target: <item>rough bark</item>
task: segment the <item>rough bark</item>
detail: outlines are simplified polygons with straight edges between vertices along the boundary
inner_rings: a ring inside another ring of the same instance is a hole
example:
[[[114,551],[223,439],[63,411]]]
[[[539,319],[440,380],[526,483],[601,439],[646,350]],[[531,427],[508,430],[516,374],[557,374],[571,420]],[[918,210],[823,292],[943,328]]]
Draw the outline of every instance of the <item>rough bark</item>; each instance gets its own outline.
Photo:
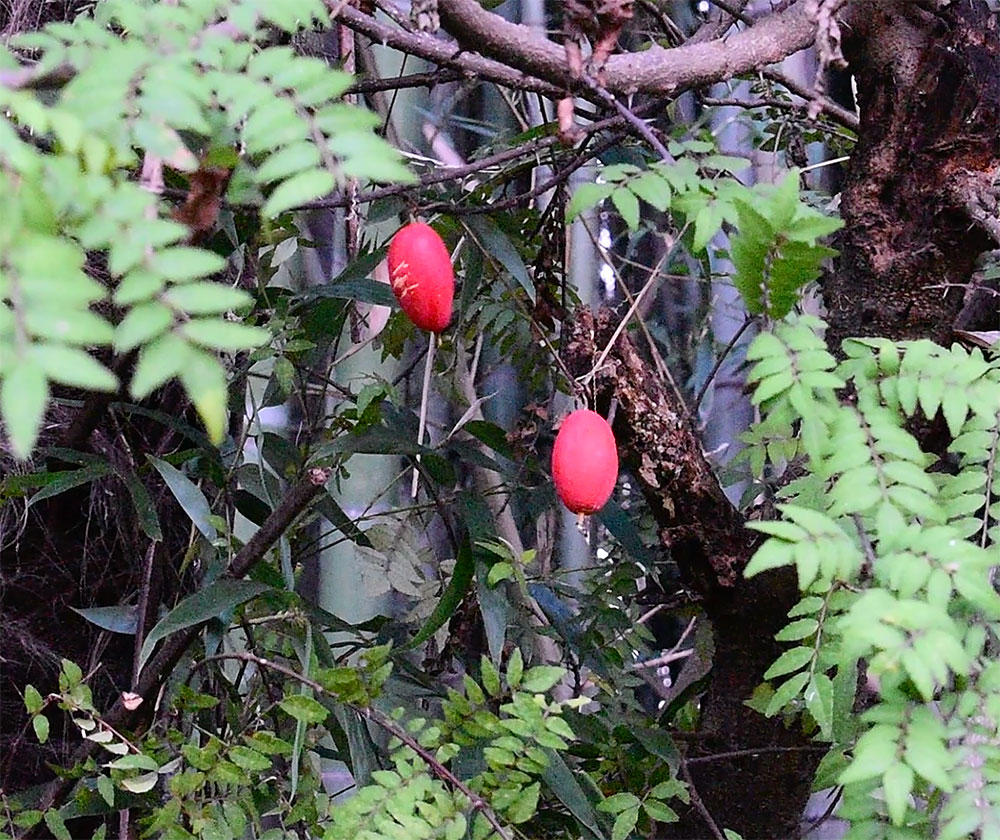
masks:
[[[690,757],[767,748],[771,752],[696,763],[690,767],[695,788],[714,821],[749,838],[784,838],[796,836],[818,756],[798,727],[787,728],[781,718],[768,719],[743,704],[781,650],[772,636],[785,624],[787,610],[798,598],[794,577],[785,570],[746,580],[741,574],[758,541],[723,493],[685,411],[624,334],[611,348],[594,378],[598,410],[607,411],[612,397],[618,402],[613,426],[625,467],[635,476],[659,526],[661,542],[678,565],[690,586],[701,596],[703,608],[712,625],[715,647],[710,685],[701,703],[702,735]],[[586,375],[612,338],[618,321],[615,313],[603,309],[595,318],[588,309],[579,309],[570,325],[563,355],[572,374]],[[692,809],[669,837],[709,836],[700,815]],[[748,791],[767,791],[765,808],[759,795],[747,796]],[[780,753],[774,747],[791,748]]]
[[[848,11],[844,47],[858,86],[861,124],[842,196],[842,214],[846,224],[837,244],[842,256],[824,288],[832,347],[849,335],[881,335],[899,339],[929,338],[949,345],[953,323],[962,307],[965,288],[979,254],[993,246],[990,223],[998,228],[996,179],[1000,174],[1000,17],[982,0],[959,0],[932,12],[914,2],[854,2]]]

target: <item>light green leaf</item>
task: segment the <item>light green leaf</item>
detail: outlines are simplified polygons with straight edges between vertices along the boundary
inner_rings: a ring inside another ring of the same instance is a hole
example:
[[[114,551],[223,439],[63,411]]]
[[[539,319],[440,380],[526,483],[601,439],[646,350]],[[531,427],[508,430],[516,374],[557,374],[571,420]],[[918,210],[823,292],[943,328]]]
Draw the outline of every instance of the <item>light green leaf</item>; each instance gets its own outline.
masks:
[[[599,802],[597,806],[597,810],[605,813],[618,814],[632,808],[638,808],[640,801],[635,795],[627,792],[619,792]]]
[[[277,704],[287,713],[297,720],[307,724],[319,723],[325,720],[329,713],[327,709],[314,698],[300,694],[286,697]]]
[[[623,840],[631,834],[635,827],[638,820],[639,812],[638,805],[620,813],[614,823],[612,830],[611,840]]]
[[[210,349],[225,351],[237,351],[255,348],[269,341],[271,337],[270,332],[264,328],[251,326],[240,323],[213,318],[196,318],[184,323],[179,330],[181,334],[195,343]]]
[[[611,199],[622,219],[628,227],[630,231],[634,231],[638,228],[640,219],[640,209],[638,200],[632,191],[625,187],[620,187],[611,194]]]
[[[24,359],[7,371],[0,386],[0,409],[13,454],[18,458],[27,458],[35,445],[49,396],[48,384],[43,370],[36,361]]]
[[[225,267],[225,260],[215,253],[202,249],[182,246],[161,250],[152,257],[152,268],[166,279],[175,282],[183,282],[203,277],[222,271]]]
[[[524,822],[532,818],[537,810],[541,783],[535,782],[522,790],[506,812],[506,816],[512,823],[517,824]]]
[[[297,174],[282,183],[270,194],[261,211],[263,218],[272,218],[292,208],[301,206],[326,195],[334,189],[336,182],[334,174],[324,169],[314,168]]]
[[[572,222],[577,216],[595,206],[613,193],[616,187],[612,184],[585,183],[577,187],[566,209],[566,217],[568,222]]]
[[[160,302],[153,301],[135,306],[128,312],[116,328],[114,341],[115,349],[119,352],[127,352],[161,335],[170,328],[174,320],[173,314],[169,308]]]
[[[49,721],[44,715],[38,714],[32,718],[32,723],[33,729],[40,744],[46,743],[49,735]]]
[[[910,796],[913,788],[914,774],[912,770],[907,764],[897,761],[888,768],[883,775],[883,787],[886,803],[890,818],[895,826],[900,826],[904,823]]]
[[[252,302],[251,296],[242,290],[217,283],[197,281],[171,287],[163,296],[163,301],[170,306],[188,313],[197,315],[221,313],[245,306]]]
[[[225,370],[215,358],[205,353],[191,349],[184,354],[183,366],[179,375],[186,392],[193,402],[204,425],[209,438],[215,444],[221,443],[225,435],[227,411],[228,391]]]
[[[159,779],[157,772],[151,772],[134,777],[123,778],[120,783],[122,787],[131,792],[137,794],[141,794],[149,792],[156,784]]]
[[[177,374],[185,362],[188,352],[188,348],[184,340],[169,332],[142,348],[130,385],[130,394],[137,400],[143,399]]]
[[[33,685],[29,684],[25,687],[24,696],[24,701],[26,710],[29,714],[34,715],[41,711],[44,705],[44,701],[41,695]]]
[[[521,683],[521,690],[531,693],[542,693],[548,691],[556,685],[566,674],[566,669],[558,666],[543,666],[530,667],[524,674]]]
[[[48,379],[67,386],[96,391],[114,391],[118,386],[117,378],[104,366],[83,350],[58,344],[40,343],[30,346],[30,357],[41,367]]]

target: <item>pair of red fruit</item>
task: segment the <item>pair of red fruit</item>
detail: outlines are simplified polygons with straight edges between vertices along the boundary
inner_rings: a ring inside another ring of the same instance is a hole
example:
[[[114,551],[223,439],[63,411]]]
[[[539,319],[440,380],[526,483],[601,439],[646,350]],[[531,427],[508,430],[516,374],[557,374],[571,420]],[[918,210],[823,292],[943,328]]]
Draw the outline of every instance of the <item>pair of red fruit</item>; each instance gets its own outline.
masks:
[[[454,276],[450,256],[441,238],[429,225],[412,222],[400,229],[393,238],[388,251],[388,264],[391,287],[404,312],[417,327],[435,333],[443,331],[450,321],[454,292]],[[605,419],[593,411],[583,409],[571,412],[562,423],[553,448],[551,469],[557,493],[567,508],[574,513],[591,514],[602,508],[609,498],[617,480],[618,460],[616,443],[611,429]]]

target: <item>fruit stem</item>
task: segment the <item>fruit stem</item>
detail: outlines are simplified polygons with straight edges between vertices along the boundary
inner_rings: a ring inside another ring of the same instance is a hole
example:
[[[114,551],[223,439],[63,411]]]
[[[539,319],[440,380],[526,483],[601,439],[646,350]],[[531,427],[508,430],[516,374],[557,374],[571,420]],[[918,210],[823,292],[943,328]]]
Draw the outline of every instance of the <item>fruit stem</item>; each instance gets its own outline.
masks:
[[[436,334],[432,332],[429,335],[429,344],[425,364],[420,407],[417,441],[418,446],[422,444],[426,427],[428,399],[436,345]],[[416,499],[418,490],[419,478],[419,467],[415,466],[413,472],[411,488],[411,498]],[[420,455],[416,454],[416,459],[418,466],[420,462]]]

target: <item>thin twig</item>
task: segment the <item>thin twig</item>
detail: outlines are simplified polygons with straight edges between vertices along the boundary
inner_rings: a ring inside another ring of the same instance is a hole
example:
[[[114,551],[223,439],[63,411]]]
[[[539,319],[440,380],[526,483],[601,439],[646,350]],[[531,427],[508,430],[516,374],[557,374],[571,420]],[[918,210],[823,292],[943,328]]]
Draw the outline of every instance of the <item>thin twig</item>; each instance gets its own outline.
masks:
[[[695,399],[693,409],[693,414],[697,416],[702,401],[707,391],[725,360],[736,344],[745,332],[754,321],[748,316],[744,322],[727,344],[715,363],[706,380],[699,391]]]
[[[682,758],[680,766],[680,771],[688,785],[690,798],[692,804],[702,817],[713,836],[717,840],[727,840],[719,828],[719,827],[698,794],[689,770],[687,766],[688,761]]]

